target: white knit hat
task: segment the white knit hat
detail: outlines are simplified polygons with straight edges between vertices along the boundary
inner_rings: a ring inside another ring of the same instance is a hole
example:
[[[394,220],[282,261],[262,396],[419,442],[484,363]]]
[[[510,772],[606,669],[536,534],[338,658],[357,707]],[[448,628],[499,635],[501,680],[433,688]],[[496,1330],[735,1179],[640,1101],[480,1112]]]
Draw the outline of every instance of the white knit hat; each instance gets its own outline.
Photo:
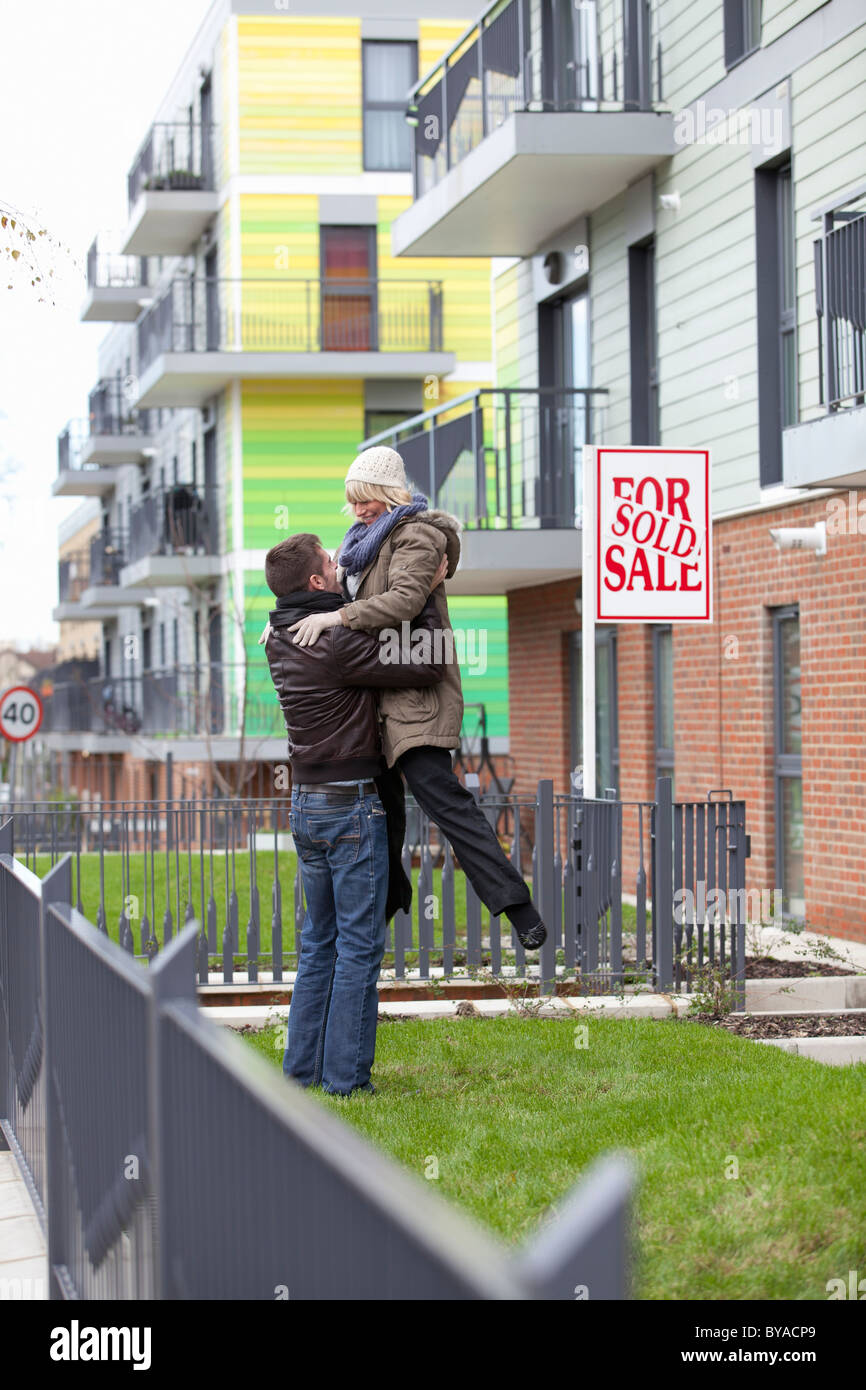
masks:
[[[352,463],[346,476],[346,483],[353,481],[370,483],[383,487],[391,487],[409,490],[402,458],[395,450],[385,446],[376,446],[363,451]]]

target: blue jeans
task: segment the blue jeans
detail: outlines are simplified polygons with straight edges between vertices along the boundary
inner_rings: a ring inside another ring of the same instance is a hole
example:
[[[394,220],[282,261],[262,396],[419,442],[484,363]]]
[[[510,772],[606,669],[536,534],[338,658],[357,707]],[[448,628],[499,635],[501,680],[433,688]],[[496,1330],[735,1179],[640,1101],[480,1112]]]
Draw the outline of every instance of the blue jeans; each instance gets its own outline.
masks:
[[[328,802],[326,795],[292,790],[291,825],[307,906],[301,937],[297,974],[289,1012],[287,1045],[283,1062],[283,1073],[304,1086],[318,1086],[328,1093],[348,1094],[359,1088],[374,1090],[369,1080],[375,1051],[378,1006],[377,981],[385,944],[388,855],[386,814],[377,794],[361,796],[348,787],[346,802]]]

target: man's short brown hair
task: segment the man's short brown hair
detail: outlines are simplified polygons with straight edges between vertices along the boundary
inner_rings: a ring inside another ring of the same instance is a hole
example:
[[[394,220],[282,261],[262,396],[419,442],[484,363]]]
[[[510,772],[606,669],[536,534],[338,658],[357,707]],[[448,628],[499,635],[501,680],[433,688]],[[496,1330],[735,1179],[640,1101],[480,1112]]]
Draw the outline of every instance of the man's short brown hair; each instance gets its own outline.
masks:
[[[280,542],[267,553],[265,561],[265,578],[270,589],[278,598],[298,591],[307,590],[310,577],[315,574],[323,575],[323,549],[320,539],[311,533],[299,533]]]

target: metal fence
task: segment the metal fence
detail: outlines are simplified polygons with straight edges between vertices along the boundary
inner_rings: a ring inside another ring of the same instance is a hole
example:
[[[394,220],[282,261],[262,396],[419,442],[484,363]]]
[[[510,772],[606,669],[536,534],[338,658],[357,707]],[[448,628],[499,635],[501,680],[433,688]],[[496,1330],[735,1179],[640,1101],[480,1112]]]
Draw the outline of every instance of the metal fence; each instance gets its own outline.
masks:
[[[818,323],[819,373],[822,401],[831,411],[843,404],[862,404],[866,398],[866,213],[859,211],[846,213],[838,210],[825,216],[823,238],[814,242],[815,295]],[[835,218],[844,219],[838,227],[833,225]]]
[[[159,300],[143,314],[137,325],[139,368],[142,373],[163,353],[230,351],[317,352],[321,351],[438,352],[442,350],[442,284],[437,281],[346,279],[223,279],[192,277],[173,280]]]
[[[608,394],[607,388],[542,388],[481,388],[415,416],[362,442],[361,449],[385,443],[402,454],[408,476],[431,497],[431,504],[456,514],[467,527],[497,529],[580,526],[582,514],[582,463],[584,446],[603,435],[603,414]]]
[[[204,191],[213,189],[212,125],[189,122],[162,122],[153,124],[126,178],[130,213],[142,192],[169,191]]]
[[[191,483],[176,483],[172,487],[152,492],[130,509],[129,520],[128,561],[132,563],[145,557],[183,553],[213,555],[218,553],[218,528],[219,512],[216,488],[201,489]]]
[[[494,1],[410,91],[410,117],[414,130],[414,196],[419,199],[516,111],[608,112],[653,110],[653,98],[662,101],[662,49],[651,33],[650,6],[644,3],[623,6],[623,24],[599,31],[595,5],[552,5],[543,17],[527,0]]]
[[[72,861],[63,858],[41,882],[13,857],[11,823],[0,827],[0,1124],[30,1189],[47,1240],[49,1296],[54,1299],[569,1299],[581,1284],[592,1299],[627,1298],[630,1280],[634,1168],[626,1155],[612,1154],[598,1161],[559,1206],[558,1215],[516,1256],[296,1087],[277,1077],[265,1061],[202,1016],[194,1003],[198,923],[193,923],[144,971],[70,906]]]
[[[88,250],[86,265],[87,284],[90,289],[101,288],[112,288],[145,287],[148,283],[148,258],[121,253],[118,249],[119,235],[98,234]]]
[[[744,1007],[745,930],[747,918],[745,804],[731,799],[672,804],[670,779],[661,778],[653,802],[632,803],[555,795],[551,781],[540,781],[535,797],[487,795],[480,803],[518,871],[526,877],[549,934],[537,957],[540,990],[547,994],[570,978],[585,993],[619,993],[638,986],[672,991],[692,987],[696,972],[713,966],[730,981],[738,1010]],[[16,804],[12,816],[16,852],[27,867],[44,866],[69,850],[74,856],[75,904],[132,954],[150,959],[168,944],[184,922],[196,919],[203,924],[199,940],[199,983],[282,982],[296,967],[305,911],[302,884],[290,851],[289,796],[257,800],[107,803],[83,808]],[[402,866],[415,883],[412,910],[398,913],[388,927],[383,970],[400,979],[484,969],[497,976],[507,964],[524,976],[527,958],[507,919],[488,913],[454,859],[450,845],[409,798]],[[624,932],[624,903],[631,929]]]

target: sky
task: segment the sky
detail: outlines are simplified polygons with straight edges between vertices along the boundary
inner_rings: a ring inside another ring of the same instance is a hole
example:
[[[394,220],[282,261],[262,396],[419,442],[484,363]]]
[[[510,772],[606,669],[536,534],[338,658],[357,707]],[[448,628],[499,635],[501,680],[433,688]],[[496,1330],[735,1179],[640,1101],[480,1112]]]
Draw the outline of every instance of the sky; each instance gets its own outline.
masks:
[[[25,0],[0,0],[0,205],[18,210],[36,227],[44,227],[57,245],[39,246],[42,269],[54,268],[54,303],[41,303],[21,265],[0,254],[0,646],[53,646],[60,633],[50,614],[57,601],[57,532],[59,523],[82,503],[82,498],[53,499],[50,489],[57,472],[57,437],[69,419],[86,415],[87,395],[97,381],[97,347],[112,325],[79,323],[78,314],[85,295],[84,262],[96,231],[122,228],[126,221],[126,174],[162,99],[210,4],[210,0]]]

